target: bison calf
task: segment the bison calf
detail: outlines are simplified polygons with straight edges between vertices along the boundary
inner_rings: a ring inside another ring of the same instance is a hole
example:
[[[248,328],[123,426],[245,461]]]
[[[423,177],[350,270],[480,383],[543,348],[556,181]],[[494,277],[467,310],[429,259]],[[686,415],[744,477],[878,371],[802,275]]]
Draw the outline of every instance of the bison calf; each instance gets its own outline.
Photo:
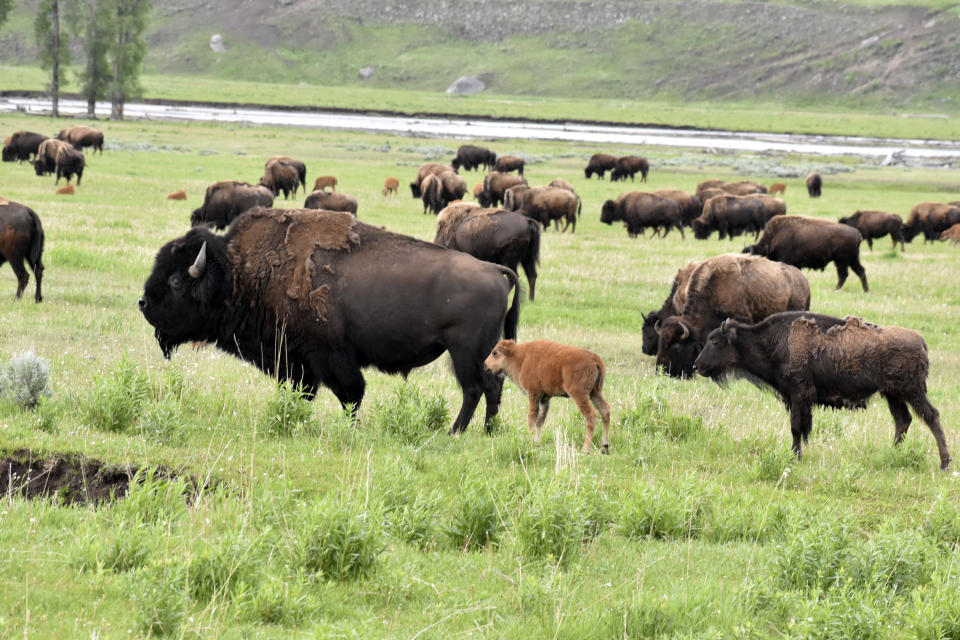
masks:
[[[318,176],[315,181],[314,187],[314,191],[324,190],[328,187],[330,187],[332,191],[336,191],[336,186],[338,182],[337,178],[333,176]]]
[[[171,193],[166,196],[166,199],[171,200],[186,200],[187,198],[185,190],[182,189],[175,192]]]
[[[389,177],[384,180],[383,196],[385,197],[391,194],[398,195],[399,182],[397,178],[393,177]]]
[[[543,424],[548,414],[550,397],[565,396],[573,399],[586,421],[586,436],[582,451],[587,454],[591,448],[596,422],[596,414],[591,403],[597,407],[603,422],[602,439],[602,453],[609,453],[609,437],[610,408],[602,393],[605,369],[602,359],[590,351],[545,340],[533,341],[521,344],[510,340],[501,340],[485,360],[485,366],[495,373],[503,373],[527,392],[529,400],[528,428],[536,443],[540,441]]]

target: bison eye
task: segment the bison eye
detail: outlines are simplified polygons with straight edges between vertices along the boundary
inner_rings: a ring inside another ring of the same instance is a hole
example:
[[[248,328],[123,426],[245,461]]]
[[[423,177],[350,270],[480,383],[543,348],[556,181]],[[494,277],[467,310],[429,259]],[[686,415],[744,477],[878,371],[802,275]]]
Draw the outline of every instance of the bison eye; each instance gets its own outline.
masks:
[[[183,287],[183,280],[179,274],[172,274],[168,279],[168,283],[171,288],[175,290],[181,290]]]

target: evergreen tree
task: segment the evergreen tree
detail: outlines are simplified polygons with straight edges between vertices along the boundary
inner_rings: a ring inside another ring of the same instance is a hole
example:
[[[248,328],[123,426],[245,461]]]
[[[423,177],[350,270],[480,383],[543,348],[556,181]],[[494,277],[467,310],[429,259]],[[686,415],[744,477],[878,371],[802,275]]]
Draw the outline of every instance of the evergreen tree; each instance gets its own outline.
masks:
[[[2,25],[6,20],[14,4],[14,0],[0,0],[0,25]]]
[[[61,32],[60,23],[60,0],[43,0],[39,3],[34,22],[34,29],[42,69],[51,71],[51,83],[49,87],[52,98],[52,113],[54,117],[59,117],[59,93],[63,70],[70,62],[70,57],[67,45],[68,41],[66,34]]]
[[[85,58],[84,66],[77,73],[77,79],[81,86],[80,93],[87,101],[87,117],[94,117],[96,100],[106,98],[112,78],[112,69],[106,57],[115,38],[115,22],[116,8],[111,0],[74,0],[71,4],[68,15],[74,35],[83,42],[82,48]]]
[[[143,36],[147,23],[147,18],[152,5],[151,0],[111,0],[115,7],[115,30],[109,54],[113,68],[113,76],[111,86],[111,118],[123,120],[123,104],[130,98],[138,97],[143,92],[138,79],[147,48]]]

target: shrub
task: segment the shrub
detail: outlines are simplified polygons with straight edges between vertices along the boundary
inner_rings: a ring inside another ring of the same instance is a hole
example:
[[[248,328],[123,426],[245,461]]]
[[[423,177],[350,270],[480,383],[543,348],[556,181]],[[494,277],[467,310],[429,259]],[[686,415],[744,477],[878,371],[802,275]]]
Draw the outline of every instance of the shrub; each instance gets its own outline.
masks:
[[[389,535],[401,541],[412,544],[422,549],[430,547],[435,541],[435,521],[441,497],[438,491],[424,493],[395,482],[385,487],[382,497],[384,504],[384,528]]]
[[[435,435],[447,426],[449,419],[449,412],[445,399],[438,394],[426,397],[419,388],[405,381],[395,392],[391,400],[377,402],[372,418],[376,430],[387,434],[406,444],[419,445]]]
[[[791,465],[796,465],[797,459],[792,450],[784,447],[773,439],[769,439],[766,443],[758,448],[752,470],[752,475],[755,480],[765,482],[786,482],[791,470]]]
[[[784,539],[771,550],[771,575],[780,588],[798,590],[829,589],[843,580],[849,567],[852,552],[850,525],[844,520],[833,515],[827,515],[813,522],[800,520],[784,534]]]
[[[669,407],[653,394],[645,393],[639,399],[636,407],[621,413],[619,421],[618,431],[627,434],[650,434],[671,441],[683,441],[696,438],[703,433],[704,427],[702,419],[698,417],[674,413]]]
[[[800,598],[795,616],[795,622],[787,633],[787,637],[808,640],[848,640],[852,638],[859,640],[868,640],[888,637],[888,626],[899,627],[891,611],[891,606],[885,595],[879,595],[871,590],[862,590],[849,585],[844,585],[827,593],[816,593],[812,599]]]
[[[661,486],[657,487],[645,487],[638,491],[621,497],[620,501],[622,506],[617,528],[624,535],[635,538],[648,536],[659,539],[670,539],[690,537],[698,537],[702,530],[705,518],[706,496],[690,482],[686,487],[674,488]]]
[[[117,525],[167,525],[182,518],[188,512],[185,498],[189,492],[189,483],[183,478],[172,480],[164,478],[155,470],[144,469],[137,472],[129,482],[126,496],[121,500],[113,502],[111,518]]]
[[[92,401],[86,404],[85,414],[91,425],[102,430],[114,432],[126,432],[134,425],[142,406],[150,397],[150,389],[148,377],[137,364],[124,356],[111,374],[96,378]]]
[[[780,537],[789,525],[791,511],[788,507],[780,503],[776,497],[771,500],[759,502],[751,497],[736,494],[722,497],[716,507],[710,510],[705,528],[705,538],[713,542],[749,541],[766,542]]]
[[[30,352],[14,355],[4,368],[0,386],[8,396],[20,406],[26,408],[34,408],[42,398],[52,394],[49,383],[50,371],[49,361]]]
[[[144,410],[136,424],[136,432],[147,439],[164,445],[173,446],[179,445],[184,439],[186,432],[182,415],[177,404],[172,400],[164,399],[148,405]]]
[[[500,514],[489,487],[475,480],[463,480],[459,503],[455,506],[446,529],[447,536],[455,547],[465,550],[481,549],[489,545],[496,546],[499,542],[499,536],[502,526]]]
[[[352,506],[327,501],[311,506],[304,515],[298,536],[299,550],[299,565],[305,570],[326,579],[342,581],[366,576],[372,571],[383,548],[378,520],[368,512]]]
[[[924,520],[923,529],[926,535],[942,547],[946,551],[954,550],[960,542],[960,510],[953,499],[941,494],[938,498],[937,502]]]
[[[247,593],[258,582],[257,543],[239,536],[210,544],[205,540],[200,552],[191,557],[187,565],[187,592],[199,603],[205,604],[219,598],[229,600]]]
[[[240,606],[241,614],[243,618],[264,624],[294,626],[300,623],[310,608],[306,589],[300,580],[289,581],[271,575],[268,579],[262,580],[258,586]]]
[[[302,387],[292,385],[287,381],[283,381],[277,388],[273,396],[267,404],[262,414],[261,423],[262,430],[275,437],[289,437],[301,428],[310,418],[312,414],[312,403],[305,397]]]

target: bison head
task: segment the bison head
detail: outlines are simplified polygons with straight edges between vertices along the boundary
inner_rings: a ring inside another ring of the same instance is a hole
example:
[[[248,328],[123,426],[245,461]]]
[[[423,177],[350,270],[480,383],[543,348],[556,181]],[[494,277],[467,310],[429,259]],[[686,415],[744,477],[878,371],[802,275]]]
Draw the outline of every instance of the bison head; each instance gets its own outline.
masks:
[[[18,154],[10,145],[3,147],[2,152],[2,162],[12,162],[18,159]]]
[[[418,182],[411,182],[409,186],[411,190],[412,196],[414,198],[420,198],[421,194],[420,183]]]
[[[617,219],[616,214],[616,202],[613,200],[607,200],[603,205],[601,211],[601,222],[609,225]]]
[[[225,304],[232,292],[232,277],[226,253],[226,241],[205,228],[195,228],[182,237],[166,244],[157,254],[153,269],[145,284],[143,297],[139,301],[139,307],[145,318],[155,329],[155,335],[164,357],[169,358],[172,351],[180,344],[190,341],[215,341],[224,320]]]
[[[754,244],[752,245],[745,246],[741,253],[747,254],[756,255],[764,255],[761,248],[760,244]]]
[[[694,363],[693,367],[699,374],[711,378],[719,384],[723,384],[728,373],[738,366],[739,356],[734,344],[737,337],[738,325],[736,321],[728,319],[710,333],[703,348]]]
[[[653,310],[649,314],[645,315],[641,313],[643,319],[642,330],[642,352],[646,355],[652,356],[657,354],[659,337],[660,312],[657,310]]]
[[[673,377],[689,378],[693,376],[693,368],[694,362],[703,346],[693,328],[681,316],[671,316],[660,323],[659,338],[656,360],[656,364],[658,371],[662,368],[664,372]]]
[[[696,239],[707,239],[712,231],[711,225],[703,220],[701,216],[693,220],[691,224]]]

